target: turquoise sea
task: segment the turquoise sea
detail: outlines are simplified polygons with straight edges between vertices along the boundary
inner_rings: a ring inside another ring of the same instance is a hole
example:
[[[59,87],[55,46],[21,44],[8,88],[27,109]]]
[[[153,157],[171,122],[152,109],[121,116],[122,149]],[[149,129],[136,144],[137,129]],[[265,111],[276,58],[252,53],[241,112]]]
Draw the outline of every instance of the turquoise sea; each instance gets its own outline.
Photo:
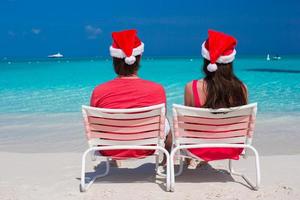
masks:
[[[90,59],[83,59],[41,60],[36,59],[28,60],[4,60],[0,62],[0,114],[7,113],[57,113],[80,112],[82,104],[88,104],[91,93],[94,87],[99,84],[114,78],[115,76],[110,59]],[[239,78],[246,83],[250,92],[250,102],[259,102],[259,113],[296,113],[300,112],[300,57],[293,57],[289,56],[279,60],[266,61],[265,57],[243,57],[237,58],[234,64],[235,71]],[[160,83],[165,87],[167,93],[168,109],[174,103],[183,103],[183,98],[184,86],[188,81],[202,77],[202,59],[198,58],[143,58],[140,71],[140,77]]]
[[[110,59],[90,59],[34,60],[6,60],[0,62],[0,151],[13,152],[83,152],[87,145],[84,134],[81,110],[81,104],[89,104],[89,98],[94,87],[115,77]],[[278,61],[266,61],[264,57],[241,57],[236,60],[234,67],[237,74],[248,86],[251,102],[258,102],[259,108],[255,134],[255,145],[263,155],[286,154],[300,154],[299,143],[300,97],[300,57],[285,57]],[[202,77],[202,58],[166,58],[162,59],[154,58],[143,58],[140,73],[140,77],[160,83],[165,87],[167,93],[168,109],[169,118],[171,114],[170,108],[173,103],[183,103],[184,86],[188,81]]]

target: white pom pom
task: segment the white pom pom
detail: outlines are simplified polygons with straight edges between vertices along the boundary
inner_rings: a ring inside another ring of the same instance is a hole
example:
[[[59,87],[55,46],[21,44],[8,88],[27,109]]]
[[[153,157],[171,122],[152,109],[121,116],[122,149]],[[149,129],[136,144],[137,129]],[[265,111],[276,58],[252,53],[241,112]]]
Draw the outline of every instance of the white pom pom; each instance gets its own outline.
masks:
[[[207,70],[210,72],[215,72],[218,68],[217,64],[213,63],[215,64],[210,63],[207,67]]]
[[[134,64],[136,60],[135,56],[129,56],[131,57],[126,57],[125,59],[125,63],[129,65],[130,65]]]

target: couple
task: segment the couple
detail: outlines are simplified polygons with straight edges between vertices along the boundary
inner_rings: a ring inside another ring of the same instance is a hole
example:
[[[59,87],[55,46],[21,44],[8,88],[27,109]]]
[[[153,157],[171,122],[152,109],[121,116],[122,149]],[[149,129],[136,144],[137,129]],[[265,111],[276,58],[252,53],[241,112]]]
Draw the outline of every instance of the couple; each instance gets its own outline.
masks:
[[[138,75],[139,66],[142,54],[144,50],[144,45],[138,37],[136,30],[126,30],[112,33],[113,43],[110,48],[110,55],[112,56],[114,69],[117,77],[111,81],[101,84],[94,89],[91,98],[91,106],[95,107],[116,109],[121,108],[136,108],[149,106],[164,103],[166,103],[166,96],[164,88],[160,85],[156,83],[141,79]],[[244,105],[247,104],[247,91],[246,86],[234,75],[232,63],[235,57],[236,51],[235,52],[236,38],[217,31],[208,30],[208,39],[202,44],[203,68],[205,78],[198,80],[194,80],[186,84],[185,90],[184,101],[186,106],[196,107],[211,108],[215,109],[220,108],[225,108]],[[190,153],[206,162],[214,160],[225,159],[238,159],[242,149],[225,148],[203,148],[201,149],[189,149]],[[153,154],[152,150],[107,150],[100,153],[105,156],[110,156],[116,159],[137,158]],[[172,137],[170,133],[170,126],[166,123],[166,149],[170,151],[172,144]],[[188,160],[190,165],[197,164],[192,160]]]

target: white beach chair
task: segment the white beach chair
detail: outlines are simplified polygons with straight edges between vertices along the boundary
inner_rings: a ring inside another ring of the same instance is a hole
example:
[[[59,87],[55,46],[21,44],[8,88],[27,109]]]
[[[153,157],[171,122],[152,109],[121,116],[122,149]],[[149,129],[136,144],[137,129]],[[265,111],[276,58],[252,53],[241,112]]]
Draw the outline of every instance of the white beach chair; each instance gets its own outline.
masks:
[[[156,158],[156,170],[157,174],[166,177],[166,182],[167,192],[170,188],[169,166],[170,162],[169,154],[164,147],[165,131],[165,104],[161,104],[142,108],[126,109],[105,109],[86,106],[82,106],[82,110],[85,124],[86,134],[88,140],[89,148],[84,153],[82,157],[82,165],[80,189],[82,192],[87,190],[97,178],[106,176],[109,172],[109,161],[110,157],[106,157],[106,171],[102,174],[97,175],[91,179],[88,183],[86,183],[85,170],[86,155],[91,154],[93,161],[94,155],[98,153],[100,157],[99,150],[109,150],[128,149],[141,150],[139,149],[148,150],[156,150],[154,154]],[[167,164],[166,175],[159,172],[158,168],[159,154],[165,154]]]
[[[234,171],[232,165],[232,160],[229,159],[229,171],[231,175],[236,175],[240,176],[255,190],[259,189],[260,179],[260,171],[259,156],[257,151],[251,144],[254,130],[257,108],[257,104],[253,103],[248,105],[223,109],[215,109],[217,110],[210,109],[189,107],[173,104],[173,122],[174,131],[173,135],[174,147],[170,155],[171,185],[171,191],[174,191],[175,180],[175,176],[180,175],[183,170],[183,154],[186,149],[201,148],[206,148],[210,147],[217,148],[224,148],[228,147],[233,148],[244,148],[243,158],[247,158],[248,150],[250,150],[255,154],[256,172],[256,184],[251,183],[247,177],[240,173]],[[174,158],[180,158],[180,165],[179,170],[175,175],[174,168]]]

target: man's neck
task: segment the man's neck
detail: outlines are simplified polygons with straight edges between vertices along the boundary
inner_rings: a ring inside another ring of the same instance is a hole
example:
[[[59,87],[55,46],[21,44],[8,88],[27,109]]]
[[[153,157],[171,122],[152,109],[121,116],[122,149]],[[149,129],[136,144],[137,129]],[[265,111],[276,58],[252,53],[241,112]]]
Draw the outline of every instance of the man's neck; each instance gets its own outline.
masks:
[[[138,74],[132,74],[134,75],[126,76],[119,76],[116,78],[125,79],[135,79],[140,78],[136,75]]]

